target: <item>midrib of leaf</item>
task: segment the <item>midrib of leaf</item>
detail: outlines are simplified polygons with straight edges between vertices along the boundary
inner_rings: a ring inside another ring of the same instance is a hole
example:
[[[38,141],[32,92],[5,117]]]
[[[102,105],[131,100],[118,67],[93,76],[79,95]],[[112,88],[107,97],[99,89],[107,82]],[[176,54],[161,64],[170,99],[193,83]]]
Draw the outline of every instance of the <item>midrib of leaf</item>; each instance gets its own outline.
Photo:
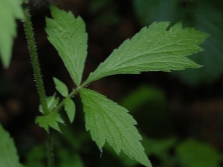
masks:
[[[72,60],[72,57],[76,56],[74,55],[76,54],[71,51],[72,49],[72,43],[71,45],[72,41],[72,37],[74,37],[75,33],[76,30],[77,32],[80,28],[80,26],[78,26],[78,28],[77,26],[75,30],[73,30],[73,31],[71,35],[72,36],[68,36],[69,42],[70,43],[68,52],[70,53],[67,55],[71,55],[69,57],[69,59],[71,63],[74,68],[73,67],[73,72],[77,75],[75,76],[79,76],[78,79],[77,83],[79,84],[81,81],[81,76],[83,75],[78,75],[78,71],[76,70],[74,70],[80,68],[77,64],[77,67],[74,62],[76,60]],[[82,71],[83,73],[83,68]],[[76,23],[76,20],[75,21]]]
[[[112,63],[116,65],[115,66],[110,65],[109,68],[106,69],[107,72],[104,73],[104,75],[111,74],[109,73],[114,73],[116,71],[118,66],[118,70],[122,71],[121,70],[126,68],[126,65],[124,64],[127,64],[132,61],[133,62],[135,62],[135,64],[133,64],[130,66],[128,64],[128,67],[133,67],[136,65],[143,65],[143,64],[147,65],[157,63],[166,63],[164,64],[172,63],[177,63],[175,62],[167,59],[167,56],[163,55],[159,55],[159,59],[155,59],[157,60],[155,62],[151,61],[151,63],[138,61],[139,60],[145,56],[152,56],[156,54],[164,53],[168,54],[170,53],[173,55],[169,56],[168,57],[169,58],[174,58],[178,59],[179,57],[178,53],[176,52],[184,51],[185,49],[178,49],[169,51],[163,50],[165,51],[158,51],[164,48],[168,47],[172,45],[175,45],[175,43],[173,43],[165,46],[156,48],[152,50],[150,50],[144,53],[132,56],[132,58],[128,59],[123,63],[124,62],[118,63]],[[185,63],[180,61],[176,64],[181,64],[183,65]],[[193,49],[186,49],[188,50],[195,50]],[[131,51],[132,50],[128,51],[131,52]],[[154,57],[151,58],[154,59]],[[119,62],[118,59],[117,62]],[[122,51],[121,49],[120,52]],[[118,54],[120,55],[119,52]],[[157,69],[156,71],[158,71]],[[165,59],[162,59],[163,58]]]
[[[130,61],[140,59],[140,57],[142,57],[146,55],[151,56],[152,54],[167,53],[165,54],[171,53],[177,55],[175,56],[180,56],[175,54],[178,54],[173,52],[178,52],[183,51],[186,49],[180,49],[178,48],[175,50],[172,49],[171,51],[166,50],[162,50],[171,46],[178,45],[176,44],[181,43],[180,47],[181,46],[182,47],[184,43],[182,43],[180,42],[186,41],[190,41],[193,39],[181,40],[182,39],[175,41],[171,43],[167,43],[166,45],[158,45],[157,47],[153,47],[146,51],[143,52],[145,53],[137,54],[133,55],[130,59],[128,55],[128,57],[125,57],[129,60],[125,62],[127,63],[130,62]],[[130,55],[131,55],[132,50],[136,50],[135,49],[133,46],[132,48],[128,50],[127,54]],[[147,42],[141,42],[144,46],[145,44],[145,43],[150,45],[152,41],[148,40],[145,41]],[[133,45],[138,42],[138,40],[142,37],[140,36],[139,35],[138,39],[134,40],[132,45]],[[122,47],[119,52],[118,55],[126,48]],[[114,63],[117,65],[112,67],[116,68],[116,66],[120,66],[120,64],[118,63]],[[195,50],[193,49],[195,48],[190,48],[186,50]],[[129,40],[125,42],[130,42],[130,40]],[[160,35],[158,34],[157,34],[153,36]],[[155,38],[151,36],[150,38]],[[189,44],[185,44],[186,46]],[[119,62],[118,59],[117,62]],[[169,34],[164,34],[167,35]],[[198,45],[197,47],[199,48]],[[162,34],[161,32],[160,34]],[[162,51],[159,51],[160,50]]]
[[[106,121],[108,120],[104,117],[110,118],[109,119],[113,124],[117,130],[118,130],[121,141],[121,142],[123,145],[125,149],[123,149],[124,152],[128,154],[125,150],[126,149],[127,151],[132,144],[129,140],[128,136],[122,135],[122,131],[128,131],[129,133],[128,127],[125,122],[121,121],[118,116],[113,113],[118,120],[123,123],[125,127],[120,127],[116,125],[116,124],[111,117],[107,112],[101,112],[101,114],[105,121]],[[111,124],[110,127],[107,121],[106,123],[107,127],[109,130],[110,136],[112,136],[113,140],[113,144],[115,144],[115,146],[110,145],[116,148],[118,147],[118,144],[117,146],[115,140],[113,136],[114,135],[111,131]],[[134,148],[136,147],[132,147],[132,150],[133,148],[134,152],[138,152],[139,151]],[[141,140],[143,139],[139,136],[136,137],[139,137],[134,139]],[[120,149],[117,151],[121,151]],[[134,122],[135,124],[137,123],[135,122]],[[99,111],[101,111],[100,109]],[[131,135],[131,132],[130,133]]]
[[[129,61],[125,61],[124,65],[122,62],[122,65],[121,65],[117,63],[116,66],[111,66],[113,67],[111,69],[115,68],[113,69],[117,68],[117,66],[124,66],[125,63],[129,63],[130,62],[135,60],[139,60],[142,57],[147,56],[148,56],[148,57],[153,55],[151,54],[157,54],[164,53],[168,54],[169,53],[173,54],[173,56],[177,58],[179,55],[178,56],[176,52],[184,51],[185,49],[178,49],[169,51],[163,50],[165,51],[159,51],[157,50],[162,49],[175,44],[176,43],[172,43],[172,44],[167,45],[163,47],[158,48],[151,50],[148,51],[142,54],[137,54],[139,55],[131,56],[133,57],[127,60]],[[140,65],[141,64],[147,64],[149,63],[145,63],[138,61],[139,62],[135,61],[136,63],[136,64]],[[158,63],[162,62],[162,59],[159,60],[161,61],[157,60],[156,63]],[[188,50],[195,50],[193,49],[186,49]],[[169,62],[165,60],[166,64],[167,63]],[[163,57],[166,58],[166,56]],[[113,70],[109,71],[111,72]],[[167,56],[170,57],[172,56]],[[170,60],[169,63],[171,62]],[[155,62],[150,62],[153,63]],[[160,55],[159,57],[161,57]],[[180,65],[180,62],[179,63]]]
[[[123,127],[120,127],[116,125],[116,124],[111,117],[107,112],[102,112],[102,110],[98,110],[101,111],[101,114],[105,121],[108,129],[109,129],[110,135],[111,137],[112,135],[114,145],[116,143],[114,138],[113,135],[115,134],[112,134],[111,129],[109,125],[109,123],[108,123],[106,118],[110,118],[109,119],[113,124],[115,126],[119,133],[119,135],[122,141],[122,143],[124,143],[123,141],[123,137],[124,137],[126,136],[122,135],[121,130],[122,129],[123,131]],[[116,116],[113,117],[115,117],[123,124],[124,124],[125,127],[124,130],[127,130],[128,129],[128,125],[127,127],[126,122],[123,122],[115,113],[111,113]],[[141,140],[143,139],[141,138],[137,139],[139,138],[136,139]],[[135,122],[134,122],[135,124],[137,123]],[[116,146],[115,146],[116,148],[118,147]]]
[[[69,44],[68,54],[67,55],[66,50],[64,54],[68,56],[66,57],[70,60],[66,62],[71,65],[69,66],[72,67],[73,67],[73,74],[74,72],[77,77],[78,75],[78,74],[76,70],[74,69],[78,69],[77,68],[73,60],[72,61],[72,57],[76,56],[74,55],[76,54],[71,51],[72,50],[71,46],[72,48],[72,37],[74,36],[75,32],[76,31],[78,30],[80,26],[78,27],[75,28],[77,29],[74,29],[71,35],[68,34],[70,33],[66,31],[66,32],[63,33],[67,35],[64,37],[68,38]],[[67,23],[63,20],[65,22],[63,22],[67,29],[68,28],[70,27],[67,27]],[[64,46],[64,42],[63,44],[63,48],[67,48]],[[79,83],[79,79],[80,81],[79,77],[77,82]],[[77,20],[73,21],[76,22],[76,21]],[[73,78],[74,80],[76,79],[74,78]]]

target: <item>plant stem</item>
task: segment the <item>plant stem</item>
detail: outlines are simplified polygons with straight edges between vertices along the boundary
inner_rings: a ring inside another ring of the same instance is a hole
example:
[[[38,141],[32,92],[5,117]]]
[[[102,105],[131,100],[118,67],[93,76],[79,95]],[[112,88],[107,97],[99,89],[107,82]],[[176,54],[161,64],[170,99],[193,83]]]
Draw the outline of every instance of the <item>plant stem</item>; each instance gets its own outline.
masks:
[[[31,59],[32,69],[33,67],[34,76],[37,88],[37,91],[39,95],[40,101],[41,104],[43,109],[44,115],[50,114],[49,113],[49,112],[46,101],[46,97],[44,87],[40,69],[36,47],[35,41],[34,38],[34,34],[32,26],[31,19],[29,11],[29,8],[26,6],[24,10],[25,15],[24,28],[26,34],[29,50],[30,55]],[[50,134],[47,134],[46,146],[47,158],[48,163],[48,167],[55,167],[54,161],[54,157],[53,142],[51,138]]]
[[[55,167],[54,156],[54,145],[52,137],[51,138],[50,134],[47,135],[46,145],[46,149],[47,159],[48,167]]]
[[[52,111],[54,112],[58,112],[61,108],[62,106],[63,108],[64,103],[66,98],[71,98],[79,92],[81,88],[85,87],[87,84],[88,83],[83,83],[83,84],[79,86],[75,89],[73,89],[73,91],[59,103],[59,105]]]
[[[69,95],[62,100],[59,104],[53,111],[54,112],[58,112],[60,109],[64,104],[66,98],[70,98],[74,96],[74,95],[78,93],[81,88],[82,87],[77,87],[79,88],[74,89]]]
[[[44,114],[45,115],[49,114],[49,112],[46,101],[46,97],[44,88],[43,83],[43,82],[40,70],[40,65],[39,65],[37,53],[36,46],[34,38],[30,14],[29,13],[29,8],[26,6],[24,10],[25,16],[24,27],[26,34],[28,44],[31,60],[32,67],[34,72],[34,76],[37,88],[38,94],[39,94],[40,102],[42,106]]]

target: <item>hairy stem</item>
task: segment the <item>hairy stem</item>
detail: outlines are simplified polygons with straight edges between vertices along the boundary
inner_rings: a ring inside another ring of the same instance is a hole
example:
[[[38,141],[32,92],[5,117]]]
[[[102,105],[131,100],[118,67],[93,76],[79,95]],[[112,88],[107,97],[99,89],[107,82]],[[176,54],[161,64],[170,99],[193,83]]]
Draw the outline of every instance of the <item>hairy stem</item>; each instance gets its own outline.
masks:
[[[44,87],[40,69],[40,64],[39,66],[38,58],[34,36],[31,20],[28,7],[25,7],[24,11],[25,15],[24,28],[26,34],[29,50],[31,59],[32,69],[33,67],[34,76],[37,88],[37,91],[39,95],[40,101],[41,104],[43,109],[44,115],[50,114],[49,113],[49,112],[46,101],[46,97]],[[47,155],[48,167],[55,167],[54,161],[54,157],[53,142],[51,138],[50,134],[48,134],[46,142],[46,149]]]
[[[34,72],[34,76],[37,88],[38,94],[39,94],[40,102],[42,106],[44,114],[45,115],[49,114],[49,112],[46,101],[46,97],[44,88],[43,83],[43,82],[40,70],[40,65],[39,65],[37,53],[36,46],[34,38],[32,25],[28,7],[25,7],[24,11],[25,13],[24,29],[25,29],[27,40],[30,54],[32,67]]]
[[[49,135],[51,134],[48,134],[46,142],[46,149],[47,159],[48,167],[55,167],[54,156],[54,145],[53,141],[52,136]]]

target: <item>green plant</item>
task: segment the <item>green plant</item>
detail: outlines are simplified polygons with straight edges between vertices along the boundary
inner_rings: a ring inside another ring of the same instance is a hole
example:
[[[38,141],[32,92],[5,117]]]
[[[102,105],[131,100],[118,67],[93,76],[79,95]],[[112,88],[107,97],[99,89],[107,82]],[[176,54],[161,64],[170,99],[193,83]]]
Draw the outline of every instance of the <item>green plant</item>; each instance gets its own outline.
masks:
[[[37,56],[30,18],[28,8],[25,8],[25,20],[24,24],[28,42],[33,69],[41,104],[39,110],[43,115],[36,118],[36,123],[50,134],[50,128],[54,129],[60,132],[60,124],[65,124],[59,113],[63,107],[71,123],[75,116],[75,104],[72,98],[79,93],[83,104],[83,108],[85,115],[86,130],[90,132],[92,138],[96,143],[101,151],[106,141],[115,151],[118,155],[122,151],[130,158],[135,160],[144,165],[150,167],[151,165],[140,142],[142,139],[135,126],[137,123],[129,113],[128,115],[128,110],[95,91],[85,88],[92,82],[98,80],[104,77],[119,74],[137,74],[148,71],[162,71],[169,72],[172,70],[182,70],[186,68],[197,68],[202,67],[186,57],[203,50],[199,45],[205,40],[207,34],[197,31],[192,28],[183,28],[180,22],[171,27],[169,22],[156,22],[147,27],[145,27],[138,33],[130,39],[124,41],[119,48],[114,50],[108,58],[102,63],[98,67],[94,72],[90,73],[89,77],[82,83],[82,75],[87,54],[87,34],[85,31],[85,22],[79,17],[75,18],[71,12],[66,12],[51,5],[51,13],[53,18],[46,18],[46,31],[50,42],[56,48],[76,87],[69,93],[67,86],[57,78],[53,78],[57,92],[64,98],[61,100],[55,95],[46,97]],[[48,151],[48,167],[54,166],[53,156],[52,158],[50,135],[47,147]]]

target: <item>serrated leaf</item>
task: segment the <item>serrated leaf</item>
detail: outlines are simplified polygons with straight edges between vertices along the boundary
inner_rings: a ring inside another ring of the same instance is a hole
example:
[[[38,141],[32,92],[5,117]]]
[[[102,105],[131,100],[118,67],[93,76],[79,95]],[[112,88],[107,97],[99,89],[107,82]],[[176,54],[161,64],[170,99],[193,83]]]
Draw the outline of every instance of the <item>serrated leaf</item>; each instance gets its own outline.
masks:
[[[59,123],[65,124],[64,123],[64,122],[60,116],[57,112],[51,112],[50,114],[42,116],[38,116],[35,121],[39,126],[43,128],[49,133],[49,127],[50,127],[60,132],[61,132],[60,128],[58,124]]]
[[[54,47],[55,47],[64,63],[72,79],[76,85],[80,85],[85,61],[87,53],[87,34],[85,31],[85,24],[83,20],[79,17],[75,18],[73,14],[70,12],[66,12],[62,10],[60,10],[54,6],[51,6],[51,13],[53,18],[54,19],[46,18],[46,31],[48,35],[48,39]]]
[[[64,108],[68,116],[70,122],[72,123],[75,117],[76,108],[75,107],[75,103],[70,98],[66,98],[64,102]]]
[[[4,67],[7,68],[9,65],[11,57],[12,52],[12,48],[14,37],[16,37],[16,23],[15,19],[22,19],[25,17],[24,16],[21,4],[21,0],[1,0],[0,3],[0,14],[1,18],[0,23],[0,57],[2,61]]]
[[[146,166],[151,167],[150,163],[139,140],[143,140],[142,139],[135,126],[133,126],[137,124],[135,120],[129,115],[127,110],[116,103],[108,99],[104,96],[94,91],[84,88],[80,90],[80,93],[83,104],[85,114],[86,128],[87,131],[90,130],[91,136],[101,150],[107,140],[108,144],[118,153],[122,150],[126,155],[132,159],[134,159],[142,164]]]
[[[197,31],[192,28],[182,28],[181,23],[176,24],[172,27],[169,28],[170,24],[167,22],[156,22],[147,27],[149,28],[145,27],[138,33],[129,40],[124,41],[118,49],[114,50],[108,58],[102,63],[99,66],[93,73],[91,73],[85,83],[86,84],[99,79],[103,77],[118,74],[138,74],[144,71],[162,71],[169,72],[172,70],[182,70],[186,68],[196,68],[200,67],[200,66],[186,57],[192,54],[202,51],[202,47],[197,46],[202,43],[207,36],[205,33]]]
[[[56,89],[62,96],[66,97],[68,94],[68,89],[66,85],[61,81],[58,79],[54,77],[53,79]]]
[[[13,139],[12,139],[7,131],[3,129],[2,125],[0,125],[0,135],[1,139],[0,146],[0,167],[20,167],[19,159],[17,153],[17,152]]]
[[[46,98],[47,106],[50,112],[57,106],[59,102],[59,98],[56,97],[55,94],[54,95]],[[39,110],[42,114],[43,112],[42,105],[39,105]]]

